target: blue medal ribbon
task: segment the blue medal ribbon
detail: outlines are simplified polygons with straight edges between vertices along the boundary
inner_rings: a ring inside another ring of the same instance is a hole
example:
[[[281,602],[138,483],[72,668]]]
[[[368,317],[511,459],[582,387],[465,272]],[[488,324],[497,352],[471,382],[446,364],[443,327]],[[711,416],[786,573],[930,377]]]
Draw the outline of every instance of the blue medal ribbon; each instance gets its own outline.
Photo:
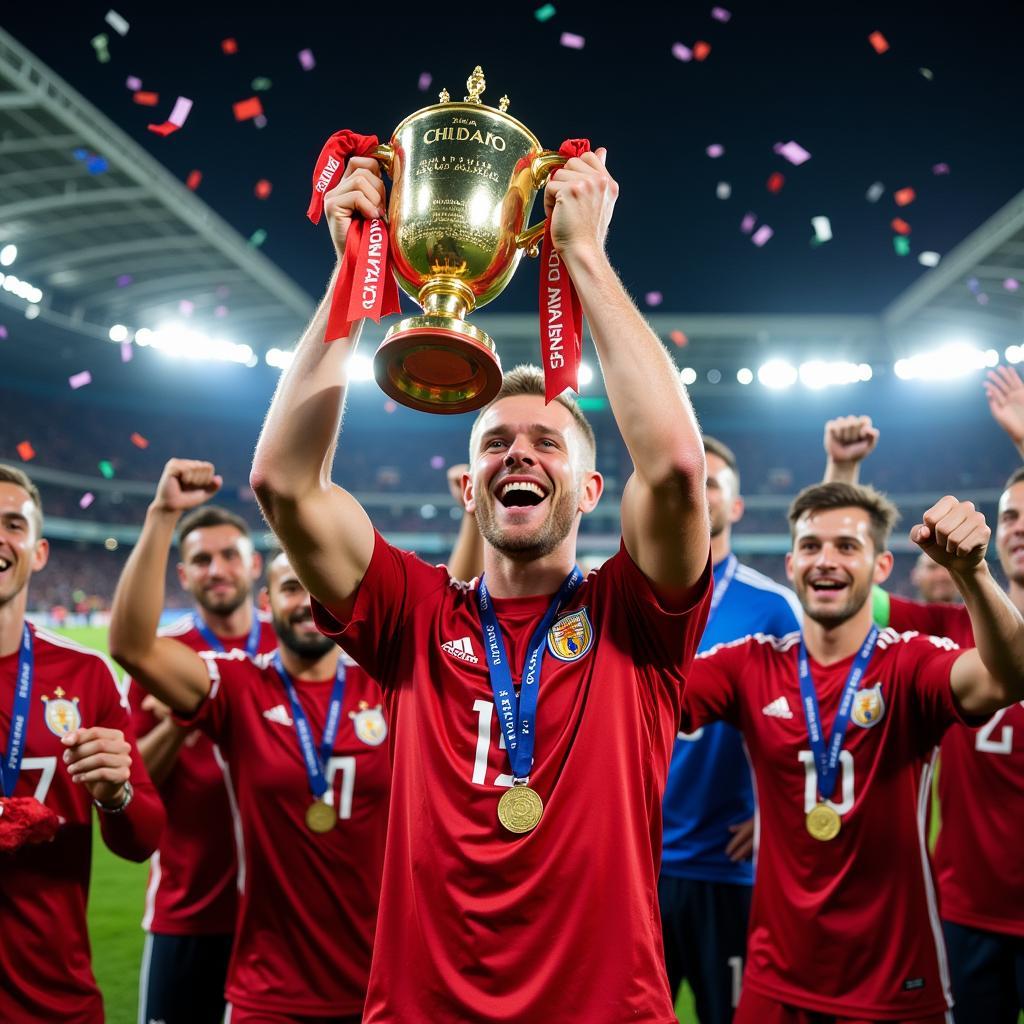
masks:
[[[838,777],[838,766],[853,705],[853,699],[874,651],[879,633],[878,629],[872,626],[852,665],[845,684],[827,748],[825,743],[818,701],[810,670],[809,661],[802,635],[799,650],[799,683],[809,740],[817,772],[818,790],[824,800],[829,800],[834,792]]]
[[[301,706],[295,685],[284,668],[278,651],[272,657],[272,665],[280,677],[288,695],[296,733],[308,776],[310,790],[319,801],[327,790],[327,782],[324,769],[331,756],[340,725],[340,713],[344,696],[346,670],[340,656],[327,713],[324,734],[318,750],[314,741],[310,724]]]
[[[24,622],[17,669],[15,693],[5,757],[0,774],[3,796],[12,797],[20,774],[27,734],[34,669],[33,637],[28,624]]]
[[[197,612],[192,612],[193,627],[198,631],[209,646],[208,649],[221,653],[226,653],[223,643]],[[253,623],[245,648],[247,654],[251,657],[255,657],[259,652],[259,646],[261,635],[261,624],[255,606],[252,611]]]
[[[531,637],[523,669],[520,695],[516,695],[511,671],[500,626],[484,578],[480,578],[477,593],[478,612],[483,630],[483,645],[487,656],[495,707],[500,722],[514,781],[518,784],[528,779],[532,767],[535,737],[535,719],[544,649],[548,632],[561,607],[584,579],[581,569],[574,567],[563,583]]]

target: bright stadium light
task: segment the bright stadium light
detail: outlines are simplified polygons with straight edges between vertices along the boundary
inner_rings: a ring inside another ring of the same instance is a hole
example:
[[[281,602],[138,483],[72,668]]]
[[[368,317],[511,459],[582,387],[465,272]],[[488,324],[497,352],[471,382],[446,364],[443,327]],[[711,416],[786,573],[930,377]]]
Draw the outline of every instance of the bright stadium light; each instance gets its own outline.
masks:
[[[1024,360],[1024,348],[1017,345],[1010,345],[1005,351],[1005,358],[1009,363],[1016,364]]]
[[[0,251],[0,266],[11,266],[16,260],[18,251],[16,245],[12,244],[6,244]]]
[[[43,295],[42,290],[28,282],[20,279],[16,275],[0,273],[0,285],[5,290],[31,303],[36,304],[42,301]]]
[[[135,342],[142,347],[152,347],[170,357],[198,361],[229,362],[253,367],[258,363],[250,345],[236,343],[224,338],[212,338],[199,331],[187,329],[180,325],[172,323],[151,331],[144,328],[137,332]]]
[[[141,328],[136,332],[134,340],[135,344],[141,347],[145,347],[149,346],[154,332],[147,328]]]
[[[347,366],[348,379],[352,382],[367,382],[374,379],[372,359],[368,356],[364,354],[355,353],[349,359]]]
[[[585,387],[592,383],[594,376],[593,368],[586,362],[581,362],[579,367],[578,382],[581,387]]]
[[[109,337],[112,342],[118,343],[127,340],[128,336],[128,330],[126,326],[121,324],[114,324],[109,331]]]
[[[816,390],[834,386],[842,386],[869,380],[872,375],[871,367],[863,362],[858,364],[842,361],[831,361],[813,360],[802,363],[799,368],[799,379],[804,386]]]
[[[287,369],[291,364],[294,358],[294,352],[282,350],[275,347],[268,350],[265,355],[265,361],[269,366],[280,369]]]
[[[754,379],[753,371],[746,367],[738,369],[736,376],[738,382],[742,385],[750,385]]]
[[[968,375],[979,370],[996,366],[999,361],[999,353],[993,349],[983,350],[965,341],[946,343],[933,350],[922,352],[897,360],[894,365],[894,372],[901,380],[952,380]]]
[[[685,367],[681,372],[681,378],[683,383],[688,386],[692,385],[696,382],[697,378],[696,370],[691,367]]]
[[[764,386],[771,389],[785,389],[791,387],[798,380],[798,370],[790,363],[781,359],[772,359],[765,363],[758,369],[757,376],[760,383]]]

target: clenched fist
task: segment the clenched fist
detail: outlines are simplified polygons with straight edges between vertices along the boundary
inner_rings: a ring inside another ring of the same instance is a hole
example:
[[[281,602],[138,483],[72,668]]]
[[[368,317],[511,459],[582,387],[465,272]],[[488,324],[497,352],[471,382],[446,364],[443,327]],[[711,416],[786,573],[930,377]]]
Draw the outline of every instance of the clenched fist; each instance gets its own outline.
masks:
[[[991,533],[983,515],[970,501],[961,501],[947,494],[925,512],[920,523],[912,528],[909,538],[937,563],[946,567],[952,573],[968,573],[983,564]]]
[[[870,417],[853,415],[831,419],[825,424],[824,437],[824,448],[829,459],[836,464],[860,463],[875,447],[879,437],[879,431],[873,427]]]
[[[339,259],[343,258],[349,228],[354,214],[358,214],[367,219],[385,217],[386,193],[378,160],[368,157],[351,157],[338,184],[325,194],[324,212]]]
[[[217,493],[223,482],[211,462],[173,458],[167,462],[161,476],[153,503],[154,508],[161,512],[182,513],[198,506]]]

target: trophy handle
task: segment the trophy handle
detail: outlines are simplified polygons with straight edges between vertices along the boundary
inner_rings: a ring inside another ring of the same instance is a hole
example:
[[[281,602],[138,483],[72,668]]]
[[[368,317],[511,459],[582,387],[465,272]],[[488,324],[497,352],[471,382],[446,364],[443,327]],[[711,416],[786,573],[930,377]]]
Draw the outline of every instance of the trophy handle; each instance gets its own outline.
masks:
[[[534,189],[538,191],[544,187],[553,171],[565,165],[567,158],[554,151],[545,150],[532,160],[530,169]],[[533,259],[539,255],[540,242],[548,221],[544,220],[519,234],[515,240],[516,247],[526,249],[526,254]]]
[[[392,172],[393,163],[395,154],[394,149],[390,144],[383,144],[376,147],[370,155],[372,158],[377,159],[384,171],[390,176]]]

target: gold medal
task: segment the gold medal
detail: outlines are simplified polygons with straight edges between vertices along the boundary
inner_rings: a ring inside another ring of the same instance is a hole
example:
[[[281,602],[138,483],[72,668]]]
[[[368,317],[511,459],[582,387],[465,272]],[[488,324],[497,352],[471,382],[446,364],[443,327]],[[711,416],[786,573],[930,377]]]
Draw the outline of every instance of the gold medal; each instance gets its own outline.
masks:
[[[543,801],[536,791],[525,785],[514,785],[503,794],[498,803],[498,818],[503,827],[510,832],[518,834],[529,832],[539,823],[543,814]]]
[[[305,814],[305,824],[314,833],[321,834],[329,832],[336,826],[338,819],[335,809],[321,800],[318,800],[309,805]]]
[[[815,839],[821,841],[831,841],[839,834],[841,827],[841,818],[838,812],[828,804],[820,802],[806,815],[806,827],[809,834]]]

